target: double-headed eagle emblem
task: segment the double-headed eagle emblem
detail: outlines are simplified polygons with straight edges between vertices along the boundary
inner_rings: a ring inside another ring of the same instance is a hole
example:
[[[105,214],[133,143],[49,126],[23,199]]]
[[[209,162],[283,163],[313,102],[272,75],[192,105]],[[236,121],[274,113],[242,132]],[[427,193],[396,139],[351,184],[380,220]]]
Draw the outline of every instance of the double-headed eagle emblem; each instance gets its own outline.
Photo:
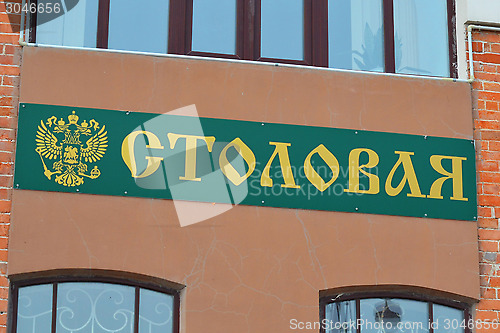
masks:
[[[100,127],[99,123],[92,119],[88,124],[85,120],[79,124],[78,122],[79,118],[74,111],[68,117],[68,123],[61,118],[58,122],[55,116],[48,118],[45,124],[43,119],[38,127],[36,138],[36,152],[40,155],[44,170],[44,174],[50,181],[53,174],[57,175],[54,179],[56,183],[69,187],[78,186],[84,183],[84,177],[95,179],[99,177],[101,173],[97,166],[93,166],[92,170],[87,174],[89,167],[87,164],[94,163],[101,159],[104,155],[108,145],[107,132],[104,126]],[[52,170],[47,167],[46,160],[56,160],[52,166]],[[83,144],[80,140],[82,136],[89,137]]]

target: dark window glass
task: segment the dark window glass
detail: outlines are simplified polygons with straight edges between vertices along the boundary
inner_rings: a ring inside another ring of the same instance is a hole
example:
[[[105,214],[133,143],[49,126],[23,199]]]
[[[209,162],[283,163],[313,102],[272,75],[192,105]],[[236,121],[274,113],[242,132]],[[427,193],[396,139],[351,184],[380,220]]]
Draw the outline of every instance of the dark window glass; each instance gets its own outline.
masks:
[[[36,42],[40,44],[96,48],[97,23],[98,15],[98,4],[99,0],[79,0],[73,8],[66,8],[66,1],[42,0],[38,0],[38,3],[45,8],[50,8],[52,12],[42,11],[36,14],[36,19],[39,24],[36,29],[37,35]],[[54,15],[54,11],[58,11],[59,15]]]
[[[160,53],[167,53],[168,37],[169,5],[169,0],[110,0],[109,19],[109,28],[108,49],[114,49]]]
[[[193,0],[192,41],[192,51],[196,51],[223,54],[236,54],[237,4],[237,0]]]
[[[442,76],[449,76],[450,67],[449,62],[448,32],[447,11],[447,0],[394,0],[394,32],[396,73]]]
[[[342,294],[337,297],[331,298],[325,298],[321,299],[322,319],[322,333],[404,333],[408,332],[415,333],[430,333],[432,327],[434,333],[470,333],[464,326],[464,319],[468,317],[466,314],[468,306],[457,302],[450,302],[452,307],[426,300],[410,299],[400,297],[367,297],[365,293],[361,298],[345,299],[350,297]]]
[[[261,57],[278,59],[299,60],[304,60],[304,0],[261,0]]]
[[[433,308],[434,322],[438,324],[436,326],[434,329],[434,333],[458,333],[463,332],[461,326],[464,319],[464,314],[461,310],[440,305],[434,303]]]
[[[102,332],[133,333],[134,311],[134,302],[135,300],[134,287],[103,283],[62,283],[57,285],[57,310],[56,333],[91,332]]]
[[[172,296],[144,289],[141,289],[140,293],[139,326],[139,333],[173,333],[173,317],[174,301]]]
[[[416,333],[429,333],[428,325],[429,313],[427,303],[413,300],[397,299],[386,299],[362,299],[360,302],[360,311],[361,319],[365,324],[360,331],[363,333],[379,333],[381,325],[388,332],[403,332],[407,330]]]
[[[384,72],[384,48],[383,29],[382,0],[373,0],[369,1],[361,0],[329,0],[328,5],[329,67],[336,68]]]
[[[22,332],[43,333],[51,331],[52,315],[52,303],[53,287],[50,283],[44,285],[40,285],[25,287],[19,290],[18,300],[17,321],[17,331]]]
[[[351,323],[356,321],[356,301],[345,301],[343,302],[339,302],[331,303],[326,306],[325,317],[329,323],[337,323],[337,326],[332,325],[332,327],[325,327],[327,333],[356,333],[356,329],[352,327]]]

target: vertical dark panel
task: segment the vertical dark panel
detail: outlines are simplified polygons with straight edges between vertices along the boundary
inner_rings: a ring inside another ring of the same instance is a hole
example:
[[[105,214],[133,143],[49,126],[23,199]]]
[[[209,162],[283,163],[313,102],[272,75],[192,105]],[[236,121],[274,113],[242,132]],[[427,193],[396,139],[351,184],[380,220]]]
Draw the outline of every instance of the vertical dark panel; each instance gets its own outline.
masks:
[[[109,23],[110,0],[99,0],[98,17],[97,40],[97,48],[102,48],[107,49],[108,47]]]
[[[450,77],[454,78],[458,78],[458,69],[457,52],[456,29],[456,21],[455,4],[455,0],[447,0],[447,11],[448,33],[449,54],[450,72]]]
[[[135,295],[134,314],[134,328],[133,332],[136,333],[140,332],[139,331],[139,317],[140,297],[140,289],[139,287],[135,287]]]
[[[312,51],[312,65],[322,67],[328,67],[328,0],[314,0],[312,3],[312,41],[311,45]]]
[[[356,299],[356,323],[360,322],[361,317],[360,312],[361,314],[360,305],[360,298]],[[360,326],[356,325],[356,331],[357,333],[361,333],[361,331]]]
[[[174,305],[173,324],[173,332],[176,333],[180,332],[180,291],[177,291],[174,295]]]
[[[19,289],[11,283],[10,285],[9,292],[9,297],[10,303],[7,314],[8,318],[7,319],[7,332],[14,333],[16,333],[17,329],[17,325],[18,305],[18,295]]]
[[[245,0],[237,0],[237,7],[236,30],[236,54],[240,59],[244,59],[244,44],[245,36],[244,29],[245,15],[245,11],[246,7]]]
[[[312,13],[313,15],[312,4],[313,0],[303,0],[304,10],[304,46],[303,44],[304,50],[304,60],[308,65],[312,65],[312,24],[313,20]]]
[[[433,303],[429,302],[428,303],[429,321],[429,323],[433,323],[434,321],[433,307]],[[434,328],[433,330],[432,324],[429,328],[429,333],[434,333]]]
[[[383,0],[383,10],[384,32],[384,43],[385,65],[385,72],[390,73],[395,73],[395,59],[394,26],[394,19],[393,0]]]
[[[175,54],[185,54],[186,52],[185,42],[186,38],[186,0],[170,0],[169,17],[169,38],[168,53]]]
[[[471,329],[470,329],[468,324],[472,317],[468,308],[464,310],[464,314],[465,328],[465,333],[471,333]]]
[[[261,0],[254,0],[255,2],[254,11],[255,9],[254,16],[254,26],[253,31],[254,29],[253,39],[254,41],[253,46],[253,60],[259,60],[261,57]]]
[[[58,283],[54,283],[53,286],[53,290],[52,309],[52,327],[51,331],[52,333],[56,333],[57,319],[57,293]]]
[[[256,10],[255,5],[255,0],[242,0],[243,7],[242,10],[243,15],[241,24],[242,32],[242,45],[243,49],[242,52],[242,59],[249,60],[254,60],[254,44],[255,22],[255,14]]]
[[[29,25],[28,29],[29,33],[29,42],[34,43],[36,42],[37,13],[32,13],[29,11],[26,15],[26,19],[27,19],[29,15]],[[31,0],[27,2],[28,8],[31,8],[29,7],[33,2],[38,8],[38,0]],[[21,14],[23,15],[26,13],[22,12]]]
[[[321,323],[324,318],[325,320],[326,316],[326,306],[327,302],[326,302],[325,298],[320,298],[319,305],[319,322]],[[324,325],[320,325],[320,333],[325,333],[325,330],[323,326]]]
[[[183,54],[188,54],[192,49],[192,34],[193,12],[193,0],[184,0],[186,1],[185,12],[185,24],[184,28],[186,32],[185,33],[184,46],[184,50]]]

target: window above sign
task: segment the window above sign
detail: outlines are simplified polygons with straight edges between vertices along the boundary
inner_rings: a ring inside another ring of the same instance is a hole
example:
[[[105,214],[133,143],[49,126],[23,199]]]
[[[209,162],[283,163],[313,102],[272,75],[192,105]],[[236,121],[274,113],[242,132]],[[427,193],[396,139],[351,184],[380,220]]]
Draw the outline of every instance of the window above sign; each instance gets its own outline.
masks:
[[[50,20],[47,13],[34,14],[31,18],[32,23],[42,23],[31,31],[30,41],[42,44],[202,56],[295,64],[353,70],[449,77],[457,77],[454,25],[454,0],[229,0],[80,0],[76,6],[63,15]],[[52,0],[36,0],[41,4]]]

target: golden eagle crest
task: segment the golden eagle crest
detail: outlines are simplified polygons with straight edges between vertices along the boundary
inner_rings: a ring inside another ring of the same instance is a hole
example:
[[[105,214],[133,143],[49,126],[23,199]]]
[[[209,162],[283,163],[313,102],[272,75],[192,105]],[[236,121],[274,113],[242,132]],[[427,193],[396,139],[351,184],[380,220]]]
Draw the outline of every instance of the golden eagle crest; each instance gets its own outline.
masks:
[[[79,124],[78,122],[79,118],[74,111],[68,117],[68,123],[61,118],[58,122],[55,116],[48,118],[45,124],[42,120],[38,128],[36,139],[36,152],[40,155],[44,170],[44,175],[50,180],[52,175],[57,175],[54,179],[56,183],[69,187],[74,186],[78,186],[84,183],[84,177],[95,179],[99,177],[101,173],[97,166],[93,166],[93,169],[87,175],[88,167],[87,163],[95,163],[103,157],[106,151],[108,145],[107,132],[104,126],[100,127],[99,123],[92,119],[88,124],[85,120]],[[52,166],[52,170],[47,167],[46,160],[56,160]],[[90,137],[83,144],[80,140],[82,136]]]

